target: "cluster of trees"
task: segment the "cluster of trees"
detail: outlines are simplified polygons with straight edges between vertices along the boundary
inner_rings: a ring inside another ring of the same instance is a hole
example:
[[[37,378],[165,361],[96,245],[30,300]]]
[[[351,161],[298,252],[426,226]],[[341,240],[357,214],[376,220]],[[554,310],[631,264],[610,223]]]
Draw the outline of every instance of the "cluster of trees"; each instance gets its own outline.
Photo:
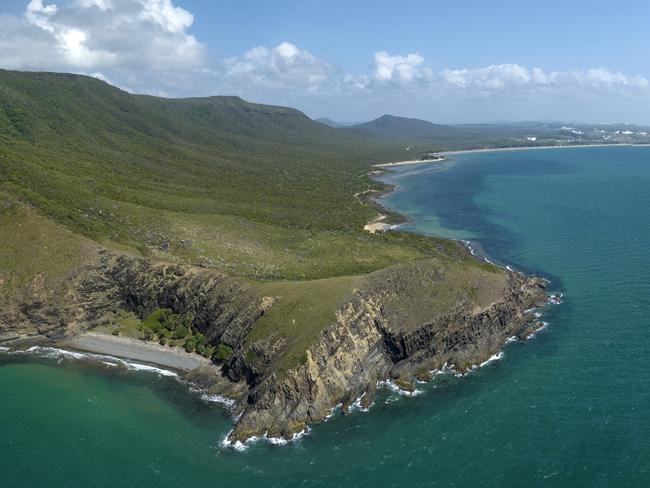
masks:
[[[158,340],[161,345],[167,345],[171,346],[180,345],[184,347],[187,352],[195,352],[209,358],[215,353],[215,348],[207,343],[206,337],[192,326],[192,317],[188,315],[175,314],[169,309],[162,309],[158,308],[148,315],[142,323],[142,329],[145,339],[150,340]]]

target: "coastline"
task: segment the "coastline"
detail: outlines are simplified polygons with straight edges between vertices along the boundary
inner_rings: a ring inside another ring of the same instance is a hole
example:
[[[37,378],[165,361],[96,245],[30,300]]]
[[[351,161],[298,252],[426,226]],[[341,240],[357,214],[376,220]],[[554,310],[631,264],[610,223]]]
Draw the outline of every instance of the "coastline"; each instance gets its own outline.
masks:
[[[196,362],[205,359],[197,355],[190,354],[180,350],[158,345],[154,343],[147,343],[137,339],[118,336],[107,335],[90,332],[79,336],[64,340],[56,344],[58,346],[134,360],[151,363],[178,370],[189,371],[201,365],[189,365],[186,361]],[[492,360],[500,358],[499,352],[503,344],[495,351],[489,351],[491,355],[480,358],[469,364],[469,369],[463,366],[462,371],[470,371],[477,367],[483,366]],[[395,190],[391,187],[386,193]],[[204,360],[209,364],[214,367],[210,361]],[[280,437],[273,437],[269,439],[280,439]],[[436,162],[442,161],[439,157]],[[384,219],[380,218],[378,224]],[[221,399],[220,395],[214,397]],[[232,439],[238,439],[235,435]]]
[[[55,344],[55,346],[71,350],[110,356],[122,359],[138,361],[186,372],[201,367],[214,366],[210,360],[193,353],[188,353],[183,350],[121,336],[114,336],[89,332],[66,339]]]
[[[388,168],[398,166],[414,165],[444,162],[449,160],[445,157],[458,154],[471,153],[485,153],[490,152],[513,151],[553,149],[585,148],[594,147],[639,147],[650,146],[650,144],[620,143],[599,143],[597,144],[570,144],[541,146],[530,146],[491,148],[483,148],[440,151],[439,153],[442,157],[433,159],[411,160],[374,164],[372,167],[379,168]],[[379,176],[383,171],[376,171],[368,174],[371,176]]]
[[[407,165],[421,164],[426,163],[441,162],[445,160],[444,156],[439,158],[428,159],[418,160],[410,160],[395,162],[385,163],[372,165],[373,167],[377,167],[381,168],[386,167],[402,166]],[[444,154],[443,152],[439,154]]]
[[[554,149],[583,148],[596,147],[625,147],[648,146],[645,144],[621,143],[601,143],[597,144],[552,145],[546,146],[528,146],[514,147],[492,148],[458,150],[442,151],[438,153],[444,156],[467,153],[476,153],[495,152],[508,151],[531,150]]]
[[[450,161],[447,156],[470,153],[482,153],[508,151],[521,151],[551,149],[585,148],[594,147],[637,147],[650,146],[650,144],[618,143],[604,143],[599,144],[558,145],[548,146],[529,146],[475,149],[440,151],[441,158],[422,160],[415,160],[376,164],[371,166],[375,168],[382,168],[382,170],[373,171],[368,174],[372,179],[376,179],[386,173],[388,168],[400,166],[426,164]],[[364,226],[364,230],[373,233],[396,229],[398,224],[389,224],[385,219],[390,215],[397,215],[403,219],[399,224],[404,223],[410,220],[407,216],[384,207],[379,201],[380,198],[392,192],[396,191],[397,185],[381,182],[388,186],[371,200],[379,211],[378,215]],[[469,242],[461,239],[449,239],[460,242],[478,259],[494,264],[483,252],[478,253],[471,247]],[[510,268],[504,265],[503,267]]]

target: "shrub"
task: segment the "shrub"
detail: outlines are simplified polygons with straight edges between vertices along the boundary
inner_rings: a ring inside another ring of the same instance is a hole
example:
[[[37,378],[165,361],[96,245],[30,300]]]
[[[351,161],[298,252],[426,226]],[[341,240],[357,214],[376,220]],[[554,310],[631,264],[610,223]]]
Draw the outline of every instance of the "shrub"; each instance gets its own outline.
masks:
[[[246,364],[250,366],[254,363],[257,358],[257,354],[252,350],[248,350],[245,355],[245,360]]]
[[[207,342],[206,338],[202,333],[198,332],[197,332],[192,335],[195,337],[197,345],[205,346]]]
[[[154,338],[179,340],[187,338],[190,334],[190,330],[192,319],[190,315],[185,315],[175,314],[169,309],[162,309],[158,308],[148,315],[142,322],[142,330],[144,331],[146,339],[150,340]],[[203,344],[206,339],[201,335]]]
[[[233,353],[233,349],[229,346],[225,344],[218,344],[215,349],[213,355],[212,353],[212,358],[218,361],[225,361],[230,358]]]
[[[193,352],[195,349],[196,345],[196,341],[194,337],[190,336],[186,338],[184,346],[186,351],[189,352]]]
[[[189,331],[187,327],[183,325],[178,325],[173,332],[172,337],[175,339],[182,339],[184,338],[188,335]]]

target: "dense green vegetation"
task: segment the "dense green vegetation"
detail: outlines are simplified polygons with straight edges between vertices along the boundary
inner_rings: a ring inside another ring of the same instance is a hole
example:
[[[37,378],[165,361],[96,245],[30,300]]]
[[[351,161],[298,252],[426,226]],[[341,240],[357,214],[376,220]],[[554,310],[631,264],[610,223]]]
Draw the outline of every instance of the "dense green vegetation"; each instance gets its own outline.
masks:
[[[511,123],[441,125],[418,119],[385,115],[374,120],[360,124],[341,127],[345,132],[378,140],[393,140],[409,146],[412,157],[420,157],[423,152],[466,149],[583,144],[606,143],[650,143],[649,131],[647,127],[619,124],[574,124],[570,126],[560,123],[525,122]]]
[[[249,103],[234,97],[173,100],[129,94],[98,80],[77,75],[0,71],[0,244],[0,300],[15,297],[15,302],[52,291],[74,270],[96,258],[99,246],[160,260],[203,266],[244,279],[256,297],[277,297],[277,302],[257,321],[245,340],[247,345],[272,336],[286,344],[279,369],[286,370],[306,360],[305,351],[324,327],[331,323],[339,306],[349,300],[371,272],[388,269],[396,280],[409,263],[437,269],[442,290],[433,301],[431,293],[420,291],[417,278],[410,293],[414,311],[435,303],[445,307],[458,296],[470,293],[468,276],[483,275],[482,267],[447,242],[403,232],[369,234],[362,226],[377,215],[377,207],[364,197],[383,186],[367,177],[374,164],[412,157],[403,141],[356,135],[315,122],[296,110]],[[99,327],[109,332],[141,337],[224,361],[234,354],[230,344],[206,344],[206,338],[193,327],[191,318],[166,309],[123,313],[117,310],[111,323]],[[259,360],[252,349],[244,357],[249,364]],[[389,278],[370,274],[380,281]]]
[[[405,156],[403,145],[359,138],[313,121],[294,109],[251,104],[234,97],[174,100],[128,94],[101,81],[76,75],[0,71],[0,189],[30,204],[69,229],[110,246],[128,249],[153,257],[220,269],[232,274],[264,279],[307,279],[367,272],[401,261],[424,257],[422,245],[404,236],[373,236],[361,231],[364,224],[377,213],[373,207],[354,198],[354,194],[379,185],[366,176],[371,164]]]
[[[434,140],[449,141],[455,138],[459,139],[464,136],[464,131],[452,126],[440,124],[436,124],[423,120],[412,118],[394,116],[386,114],[374,120],[353,126],[345,127],[346,131],[351,133],[368,136],[407,140],[411,141]]]
[[[209,358],[215,353],[215,347],[208,345],[204,335],[192,327],[192,316],[176,314],[171,310],[158,308],[146,317],[141,323],[139,327],[143,334],[143,338],[147,340],[158,340],[161,345],[181,346],[188,352],[195,352]]]

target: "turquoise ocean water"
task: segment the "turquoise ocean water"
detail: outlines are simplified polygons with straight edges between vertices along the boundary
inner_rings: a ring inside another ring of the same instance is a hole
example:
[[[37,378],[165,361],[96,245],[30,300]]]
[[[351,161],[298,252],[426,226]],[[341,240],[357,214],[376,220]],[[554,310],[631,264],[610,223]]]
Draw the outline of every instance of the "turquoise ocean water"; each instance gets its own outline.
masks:
[[[382,203],[412,217],[406,228],[420,232],[472,240],[495,261],[550,278],[554,289],[564,292],[565,302],[544,312],[549,326],[528,343],[511,343],[504,348],[504,356],[462,379],[440,374],[431,384],[421,386],[422,394],[411,399],[382,391],[369,412],[336,417],[316,427],[297,443],[281,447],[259,442],[242,453],[218,447],[231,425],[223,410],[200,399],[172,378],[73,361],[0,354],[0,486],[88,487],[301,486],[488,486],[644,487],[650,482],[650,147],[602,147],[459,154],[444,164],[400,167],[383,179],[399,186]]]

